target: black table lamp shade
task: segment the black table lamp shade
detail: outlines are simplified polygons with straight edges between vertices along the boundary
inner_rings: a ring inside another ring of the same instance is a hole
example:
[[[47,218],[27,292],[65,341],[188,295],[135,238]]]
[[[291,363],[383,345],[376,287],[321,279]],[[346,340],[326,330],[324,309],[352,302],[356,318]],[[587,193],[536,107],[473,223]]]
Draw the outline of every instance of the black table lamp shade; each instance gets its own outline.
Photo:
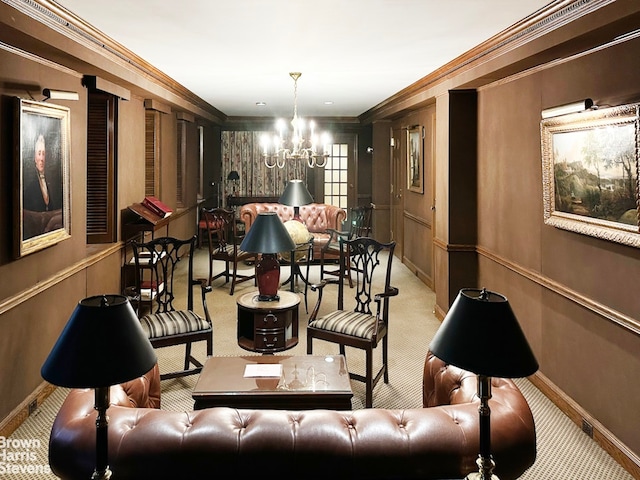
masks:
[[[119,295],[101,295],[87,298],[79,302],[41,369],[42,377],[52,384],[72,388],[88,388],[105,387],[125,382],[138,377],[149,371],[157,361],[155,353],[131,305],[126,297]]]
[[[287,252],[295,249],[295,244],[283,224],[278,215],[274,212],[264,212],[258,214],[254,223],[252,223],[241,244],[240,249],[247,252],[276,254],[282,252]]]
[[[289,181],[283,193],[279,199],[280,204],[297,207],[309,204],[313,202],[313,198],[302,180],[295,179]]]
[[[526,377],[538,370],[538,363],[506,298],[500,294],[484,290],[472,289],[462,289],[455,300],[433,339],[429,348],[437,357],[448,363],[477,374],[492,377],[511,378]]]
[[[231,181],[235,181],[240,180],[240,177],[238,172],[234,170],[232,171],[230,171],[227,177],[227,180]]]

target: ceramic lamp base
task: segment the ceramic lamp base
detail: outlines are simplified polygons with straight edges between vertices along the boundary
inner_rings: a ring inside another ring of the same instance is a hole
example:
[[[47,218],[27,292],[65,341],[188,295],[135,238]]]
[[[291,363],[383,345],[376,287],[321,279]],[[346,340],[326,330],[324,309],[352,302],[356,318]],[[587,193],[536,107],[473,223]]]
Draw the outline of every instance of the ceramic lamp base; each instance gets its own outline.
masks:
[[[256,276],[259,293],[258,301],[279,301],[279,296],[277,295],[280,279],[280,265],[276,254],[262,254],[260,259],[256,264]]]

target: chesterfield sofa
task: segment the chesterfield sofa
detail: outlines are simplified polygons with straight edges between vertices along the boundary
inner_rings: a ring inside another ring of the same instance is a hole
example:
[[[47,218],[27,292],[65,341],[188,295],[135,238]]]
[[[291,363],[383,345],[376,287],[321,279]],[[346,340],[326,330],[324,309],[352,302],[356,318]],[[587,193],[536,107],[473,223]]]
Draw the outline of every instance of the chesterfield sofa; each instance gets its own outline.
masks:
[[[300,206],[299,211],[300,218],[314,238],[313,245],[313,258],[320,258],[320,253],[325,244],[329,241],[330,235],[326,230],[330,229],[342,231],[342,224],[346,218],[346,210],[332,205],[316,203],[313,203],[308,205]],[[240,210],[240,218],[245,224],[246,231],[248,231],[259,213],[268,212],[276,212],[283,223],[293,219],[294,215],[294,207],[276,203],[250,203],[242,206]]]
[[[238,409],[221,407],[185,412],[160,410],[160,382],[157,366],[140,379],[110,388],[112,406],[108,410],[109,463],[114,479],[227,479],[231,478],[326,479],[458,479],[477,469],[476,463],[479,447],[477,383],[475,375],[445,364],[429,353],[425,362],[423,384],[423,408],[401,410],[367,409],[348,411],[316,410],[299,411]],[[525,399],[512,380],[492,379],[491,444],[496,466],[495,474],[502,480],[516,479],[534,462],[536,455],[536,437],[533,417]],[[95,468],[95,428],[94,391],[75,389],[68,394],[52,426],[49,448],[49,461],[53,472],[63,479],[88,479]]]

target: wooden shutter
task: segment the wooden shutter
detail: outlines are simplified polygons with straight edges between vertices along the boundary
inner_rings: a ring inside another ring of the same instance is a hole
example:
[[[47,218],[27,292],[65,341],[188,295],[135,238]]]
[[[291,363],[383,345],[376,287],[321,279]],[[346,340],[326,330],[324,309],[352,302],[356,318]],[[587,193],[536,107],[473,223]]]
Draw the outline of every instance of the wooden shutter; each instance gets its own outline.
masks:
[[[177,179],[176,202],[179,207],[184,206],[184,196],[186,189],[186,158],[187,126],[186,122],[182,120],[178,120],[177,125]]]
[[[160,114],[157,110],[147,109],[145,116],[145,196],[153,196],[160,197],[159,187],[160,183],[159,172],[159,132]]]
[[[116,187],[115,176],[115,133],[116,99],[109,94],[94,92],[90,92],[88,98],[87,145],[87,176],[86,223],[87,243],[108,243],[116,241],[115,191]]]

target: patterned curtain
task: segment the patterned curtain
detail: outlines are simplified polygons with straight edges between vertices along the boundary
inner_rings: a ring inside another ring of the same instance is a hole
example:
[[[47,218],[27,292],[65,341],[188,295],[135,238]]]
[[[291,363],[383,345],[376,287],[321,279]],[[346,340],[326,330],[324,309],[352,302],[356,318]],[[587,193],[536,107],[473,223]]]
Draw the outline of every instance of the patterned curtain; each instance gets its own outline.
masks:
[[[263,160],[260,140],[263,134],[271,132],[251,131],[222,131],[222,176],[224,188],[223,193],[223,199],[233,193],[233,183],[226,180],[229,173],[234,170],[238,172],[240,179],[236,188],[236,196],[277,196],[281,195],[288,181],[294,179],[307,180],[307,166],[305,161],[288,161],[284,168],[268,168]]]

